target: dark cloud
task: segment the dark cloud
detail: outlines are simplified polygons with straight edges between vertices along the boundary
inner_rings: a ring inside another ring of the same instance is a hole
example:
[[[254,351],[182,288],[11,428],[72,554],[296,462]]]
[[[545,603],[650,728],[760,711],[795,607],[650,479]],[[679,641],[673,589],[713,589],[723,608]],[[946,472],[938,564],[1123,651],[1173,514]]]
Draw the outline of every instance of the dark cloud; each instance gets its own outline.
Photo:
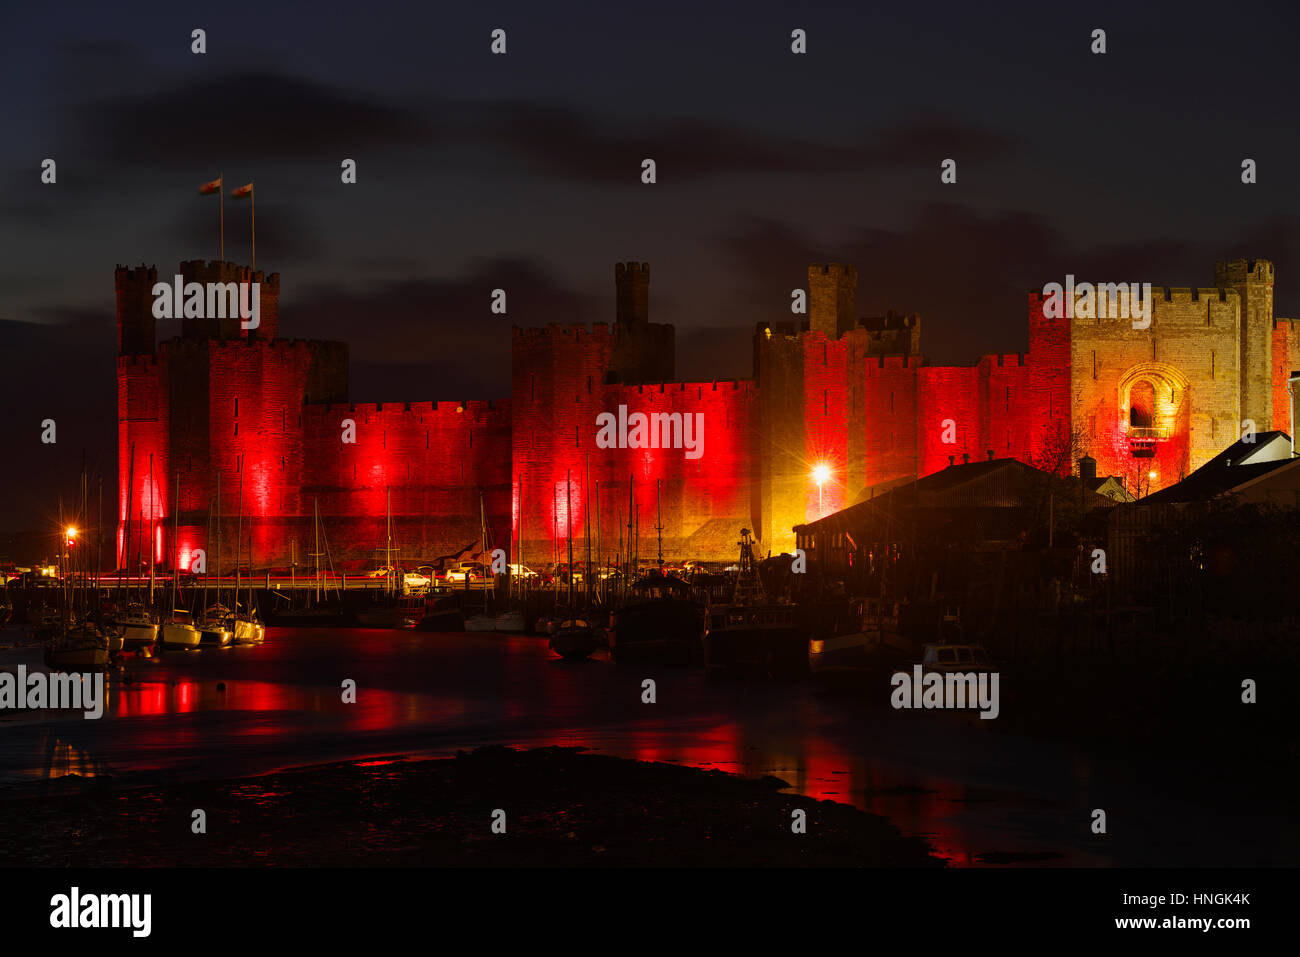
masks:
[[[263,198],[258,205],[257,250],[262,264],[273,263],[272,271],[279,271],[283,266],[312,260],[321,253],[320,229],[300,205]],[[219,250],[221,223],[218,196],[202,198],[191,194],[191,202],[180,204],[181,210],[160,235],[168,248],[186,251],[192,256],[215,259]],[[250,208],[247,200],[233,200],[227,197],[224,210],[226,259],[248,263],[250,247]],[[224,187],[229,192],[243,183],[228,179]],[[266,196],[275,196],[273,191],[264,191]]]
[[[374,282],[353,290],[325,285],[281,302],[280,333],[287,337],[348,341],[354,370],[350,390],[354,401],[384,401],[507,397],[510,392],[511,326],[537,326],[556,321],[565,324],[610,320],[595,302],[566,288],[537,264],[516,260],[494,260],[476,263],[464,275],[451,279]],[[492,289],[507,291],[507,315],[490,313]]]
[[[702,177],[746,173],[819,173],[870,170],[957,155],[970,162],[980,162],[1013,150],[1015,140],[997,133],[940,118],[860,135],[846,144],[798,139],[702,119],[641,117],[634,125],[591,113],[529,101],[465,104],[442,104],[435,107],[441,142],[472,144],[499,150],[540,173],[559,178],[603,182],[634,182],[644,158],[653,158],[664,176],[678,182]]]
[[[93,153],[107,162],[146,168],[221,165],[224,159],[245,163],[349,156],[365,148],[413,145],[429,141],[429,128],[417,112],[371,97],[304,78],[266,71],[191,78],[179,83],[158,85],[148,94],[115,94],[89,100],[80,107],[81,125],[87,131]],[[331,177],[338,166],[330,165]]]
[[[968,364],[984,353],[1021,351],[1027,348],[1026,293],[1072,273],[1081,280],[1146,282],[1166,286],[1213,286],[1215,262],[1243,256],[1273,259],[1279,276],[1300,276],[1300,224],[1291,217],[1278,217],[1236,236],[1120,240],[1081,248],[1067,231],[1023,210],[982,213],[957,205],[929,204],[906,227],[892,230],[862,228],[834,242],[817,242],[779,221],[755,220],[740,224],[725,241],[728,258],[734,263],[738,310],[759,320],[789,322],[790,289],[807,286],[806,264],[838,260],[858,268],[857,315],[880,315],[890,309],[922,314],[922,347],[932,363]],[[1279,283],[1275,314],[1295,315],[1300,307],[1300,283]]]

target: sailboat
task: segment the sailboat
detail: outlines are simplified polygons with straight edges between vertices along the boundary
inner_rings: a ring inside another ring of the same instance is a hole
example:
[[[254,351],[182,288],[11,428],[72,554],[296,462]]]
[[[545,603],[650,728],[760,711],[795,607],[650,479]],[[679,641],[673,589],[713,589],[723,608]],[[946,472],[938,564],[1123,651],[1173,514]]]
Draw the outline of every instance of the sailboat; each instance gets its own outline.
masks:
[[[160,635],[160,646],[164,648],[198,648],[201,642],[201,633],[194,623],[190,611],[177,607],[179,599],[179,578],[180,566],[178,524],[179,518],[179,473],[176,480],[173,504],[174,525],[172,542],[173,554],[173,571],[171,592],[169,600],[172,611],[161,624]]]
[[[150,582],[148,603],[142,602],[128,584],[125,605],[119,607],[107,623],[111,642],[115,639],[122,651],[133,652],[155,645],[159,635],[159,623],[152,610],[153,604],[154,572],[153,551],[155,536],[153,521],[155,513],[154,498],[153,458],[151,454],[150,459],[150,503],[149,556]],[[130,463],[126,526],[123,538],[123,567],[130,567],[129,546],[131,536],[132,504],[134,481],[134,446],[132,446]]]
[[[250,522],[250,572],[249,605],[241,608],[239,603],[240,581],[240,564],[242,540],[243,472],[241,467],[239,491],[239,505],[236,538],[235,579],[233,603],[234,607],[226,619],[226,625],[232,633],[232,643],[242,645],[259,643],[265,635],[251,611],[252,598],[251,577],[251,517]]]
[[[463,629],[467,632],[493,632],[497,630],[497,617],[488,611],[488,591],[486,586],[483,590],[483,611],[472,615],[466,615]],[[480,492],[481,551],[480,555],[487,568],[486,574],[490,574],[490,555],[487,542],[487,530],[482,492]],[[466,589],[468,593],[470,575],[466,575]],[[494,577],[488,580],[494,581]]]
[[[313,512],[315,549],[312,554],[315,562],[315,581],[311,595],[304,605],[295,606],[293,597],[296,593],[296,576],[293,580],[294,587],[288,599],[289,608],[274,611],[274,623],[294,627],[331,627],[346,626],[349,622],[341,607],[341,601],[327,603],[321,598],[328,595],[328,586],[322,587],[321,580],[320,558],[323,554],[329,562],[329,546],[320,519],[318,501],[313,500]],[[291,574],[296,575],[296,544],[291,540],[292,557],[291,562]],[[320,549],[324,538],[324,552]],[[329,570],[332,578],[332,565]]]
[[[357,620],[363,627],[386,628],[414,628],[426,614],[424,595],[405,595],[407,589],[404,574],[394,563],[393,528],[391,509],[391,489],[386,489],[386,523],[385,566],[388,571],[383,596],[369,607],[356,613]]]
[[[521,476],[519,482],[519,495],[520,499],[518,513],[521,517],[521,533],[517,566],[508,566],[508,570],[512,572],[507,578],[507,608],[496,615],[494,627],[497,632],[522,633],[525,627],[525,617],[523,607],[523,590],[525,586],[525,580],[522,576],[524,570],[522,540],[523,493]],[[516,567],[520,570],[520,575],[512,574]],[[518,599],[514,596],[517,589],[519,593]]]
[[[109,659],[109,641],[89,617],[89,608],[83,606],[83,589],[78,584],[78,579],[84,580],[85,576],[84,561],[78,561],[82,551],[73,552],[75,531],[75,526],[68,530],[68,559],[65,567],[63,613],[57,628],[45,650],[44,658],[48,668],[61,671],[71,669],[81,670],[107,667]],[[85,514],[85,473],[82,477],[82,502],[81,515]],[[60,524],[62,529],[62,508],[60,504]]]
[[[597,632],[591,621],[585,617],[571,617],[560,620],[548,642],[549,648],[565,659],[583,659],[594,653],[599,644]],[[566,473],[566,531],[568,542],[568,607],[572,608],[574,603],[574,588],[571,505],[571,474]]]
[[[218,471],[215,504],[217,535],[216,562],[216,603],[203,609],[197,623],[201,636],[201,644],[205,646],[225,647],[233,641],[233,633],[227,623],[231,613],[229,609],[221,603],[221,543],[220,490],[220,475]],[[205,579],[202,605],[207,603],[207,584]],[[209,532],[211,531],[212,509],[209,509]]]

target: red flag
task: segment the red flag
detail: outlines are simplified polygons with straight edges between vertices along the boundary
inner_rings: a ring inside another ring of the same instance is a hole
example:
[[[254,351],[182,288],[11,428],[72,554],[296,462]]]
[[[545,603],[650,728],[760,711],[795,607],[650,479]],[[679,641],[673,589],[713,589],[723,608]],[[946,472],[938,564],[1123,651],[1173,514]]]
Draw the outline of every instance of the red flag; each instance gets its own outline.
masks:
[[[221,177],[199,186],[199,191],[200,195],[208,195],[220,192],[222,187],[222,178]]]

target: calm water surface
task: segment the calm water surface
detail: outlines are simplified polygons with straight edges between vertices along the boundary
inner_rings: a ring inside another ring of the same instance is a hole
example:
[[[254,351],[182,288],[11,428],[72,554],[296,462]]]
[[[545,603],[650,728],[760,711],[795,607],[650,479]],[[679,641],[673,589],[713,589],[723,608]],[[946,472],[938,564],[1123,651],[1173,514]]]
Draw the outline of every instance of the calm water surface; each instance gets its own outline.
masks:
[[[326,761],[394,754],[440,757],[485,744],[576,745],[624,757],[780,777],[808,797],[844,802],[887,817],[905,833],[924,836],[951,864],[1114,865],[1237,865],[1289,863],[1290,823],[1280,810],[1215,810],[1223,801],[1196,795],[1197,768],[1087,758],[1067,744],[1004,733],[968,714],[892,711],[861,689],[830,693],[811,682],[706,682],[699,671],[647,664],[615,664],[603,656],[575,664],[553,658],[542,639],[499,635],[271,628],[264,646],[174,652],[130,662],[110,679],[104,719],[89,722],[76,713],[0,713],[0,793],[19,794],[64,775],[113,775],[115,780],[236,777]],[[38,648],[0,650],[0,670],[42,668]],[[1093,807],[1106,808],[1112,833],[1100,839],[1087,827]],[[657,681],[657,703],[641,703],[643,679]],[[342,703],[344,679],[357,682],[357,703]]]

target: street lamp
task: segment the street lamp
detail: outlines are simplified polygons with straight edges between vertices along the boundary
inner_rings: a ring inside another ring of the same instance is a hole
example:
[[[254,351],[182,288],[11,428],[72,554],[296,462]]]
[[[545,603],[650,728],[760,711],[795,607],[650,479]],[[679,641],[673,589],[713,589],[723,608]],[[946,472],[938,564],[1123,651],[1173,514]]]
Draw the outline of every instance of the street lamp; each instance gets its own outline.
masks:
[[[831,470],[828,464],[824,463],[819,463],[814,468],[812,472],[812,476],[818,487],[819,499],[818,514],[820,518],[823,508],[823,486],[831,478]]]

